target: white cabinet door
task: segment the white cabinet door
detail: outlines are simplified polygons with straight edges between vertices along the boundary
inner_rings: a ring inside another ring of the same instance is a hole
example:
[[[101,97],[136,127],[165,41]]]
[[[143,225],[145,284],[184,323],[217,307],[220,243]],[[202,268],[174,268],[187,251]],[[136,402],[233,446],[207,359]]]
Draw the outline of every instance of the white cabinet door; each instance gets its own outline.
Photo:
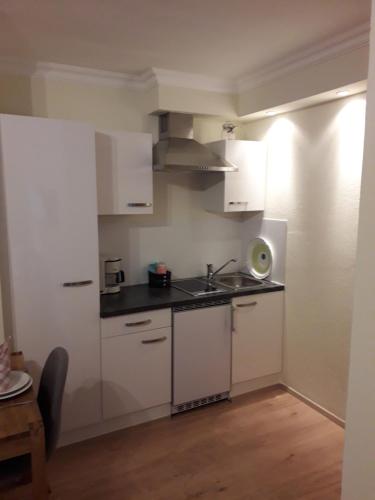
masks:
[[[280,291],[268,293],[238,297],[232,300],[233,309],[233,317],[232,372],[232,382],[237,383],[280,372],[282,368],[282,347],[284,308],[284,293]]]
[[[171,328],[161,328],[145,332],[128,334],[102,339],[102,377],[103,399],[103,417],[107,419],[147,409],[171,402]]]
[[[59,344],[68,350],[70,360],[63,406],[63,430],[77,428],[100,421],[100,347],[98,245],[94,129],[87,125],[66,121],[2,115],[0,119],[3,214],[7,237],[8,264],[2,263],[8,277],[13,331],[16,347],[24,352],[25,358],[29,361],[32,374],[39,374],[50,351]],[[65,283],[87,281],[87,286],[62,286]]]
[[[238,167],[240,172],[227,172],[225,175],[225,190],[224,211],[253,211],[264,210],[265,196],[266,175],[265,162],[265,146],[262,142],[250,141],[227,141],[226,146],[226,159]]]
[[[144,133],[114,132],[96,132],[96,152],[98,196],[98,215],[123,214],[153,214],[153,183],[152,160],[152,135]]]
[[[230,140],[221,140],[207,145],[217,154],[238,167],[238,172],[227,172],[208,180],[208,187],[205,194],[206,208],[214,211],[227,212],[259,211],[264,210],[265,198],[266,172],[266,154],[265,143],[258,141]]]

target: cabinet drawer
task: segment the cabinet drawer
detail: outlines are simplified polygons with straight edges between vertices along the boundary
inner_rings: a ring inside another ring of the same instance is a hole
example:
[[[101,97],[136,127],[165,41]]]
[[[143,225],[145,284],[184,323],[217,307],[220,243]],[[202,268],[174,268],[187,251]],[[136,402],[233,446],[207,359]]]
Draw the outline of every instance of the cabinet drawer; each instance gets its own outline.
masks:
[[[102,339],[102,377],[103,399],[103,417],[107,419],[169,403],[171,399],[171,328],[162,328],[154,331],[142,332],[132,335],[127,335]]]
[[[171,309],[154,310],[108,318],[102,318],[101,323],[101,334],[102,338],[106,338],[145,331],[157,329],[171,326]]]

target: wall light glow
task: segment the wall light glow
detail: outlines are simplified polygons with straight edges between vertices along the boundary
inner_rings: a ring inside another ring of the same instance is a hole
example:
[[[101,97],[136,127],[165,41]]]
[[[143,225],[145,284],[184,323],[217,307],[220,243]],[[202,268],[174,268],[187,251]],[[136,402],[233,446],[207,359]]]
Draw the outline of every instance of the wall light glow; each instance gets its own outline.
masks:
[[[326,140],[330,145],[331,154],[330,159],[331,167],[327,170],[326,181],[330,188],[328,209],[325,213],[328,230],[327,238],[329,242],[329,253],[336,256],[343,267],[352,265],[353,255],[353,249],[356,243],[356,232],[360,193],[363,154],[366,99],[362,96],[349,99],[342,105],[331,124],[325,131]]]
[[[290,197],[294,196],[294,188],[295,140],[295,132],[296,128],[293,122],[285,117],[279,117],[274,122],[269,129],[266,136],[268,150],[267,194],[273,198],[270,201],[271,206],[281,208],[290,203]]]
[[[342,181],[347,183],[358,182],[361,176],[364,138],[365,120],[365,112],[366,104],[365,99],[363,97],[349,101],[342,109],[337,116],[336,124],[338,129],[338,143],[339,165],[339,174]]]
[[[347,90],[339,90],[341,91],[337,91],[336,94],[336,95],[340,97],[344,97],[349,95],[349,91]]]
[[[268,116],[273,116],[277,114],[277,112],[272,110],[269,110],[268,112],[267,110],[265,114]]]

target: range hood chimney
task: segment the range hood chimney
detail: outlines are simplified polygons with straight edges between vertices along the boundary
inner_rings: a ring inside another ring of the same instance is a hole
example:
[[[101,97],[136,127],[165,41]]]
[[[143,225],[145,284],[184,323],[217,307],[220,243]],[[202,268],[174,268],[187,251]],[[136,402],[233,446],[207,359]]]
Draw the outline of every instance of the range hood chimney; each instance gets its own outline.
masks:
[[[166,113],[159,116],[159,142],[154,146],[153,157],[154,170],[161,171],[184,172],[232,172],[239,171],[237,167],[212,152],[205,146],[193,139],[193,116],[188,114],[174,113]]]

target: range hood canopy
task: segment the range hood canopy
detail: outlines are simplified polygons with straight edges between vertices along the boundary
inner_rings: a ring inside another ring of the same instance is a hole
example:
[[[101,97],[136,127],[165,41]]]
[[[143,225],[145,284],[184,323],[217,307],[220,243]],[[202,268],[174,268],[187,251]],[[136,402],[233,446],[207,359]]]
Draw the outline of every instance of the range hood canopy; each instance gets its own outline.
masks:
[[[159,142],[154,146],[153,157],[154,170],[162,171],[183,172],[232,172],[239,171],[237,167],[210,151],[210,149],[193,139],[193,116],[188,114],[174,113],[166,113],[159,116]]]

